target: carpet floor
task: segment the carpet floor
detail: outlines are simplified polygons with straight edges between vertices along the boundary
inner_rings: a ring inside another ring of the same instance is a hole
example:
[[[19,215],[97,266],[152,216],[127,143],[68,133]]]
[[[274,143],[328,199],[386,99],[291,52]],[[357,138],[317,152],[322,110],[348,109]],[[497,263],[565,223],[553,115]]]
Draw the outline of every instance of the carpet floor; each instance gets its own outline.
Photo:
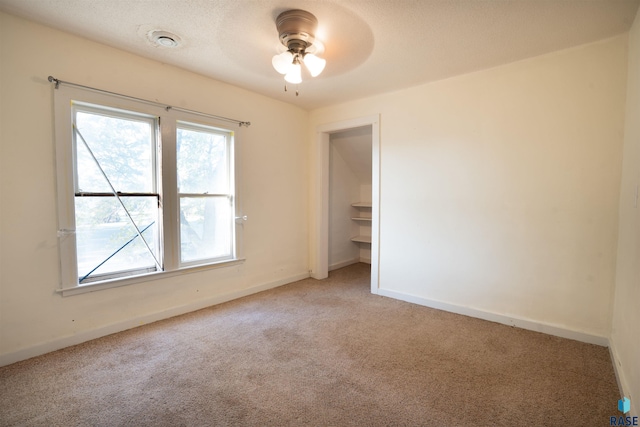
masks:
[[[324,281],[307,279],[237,300],[109,336],[0,368],[0,426],[609,426],[609,417],[617,415],[616,402],[620,397],[607,348],[532,332],[373,295],[369,291],[369,265],[358,264],[335,271]]]

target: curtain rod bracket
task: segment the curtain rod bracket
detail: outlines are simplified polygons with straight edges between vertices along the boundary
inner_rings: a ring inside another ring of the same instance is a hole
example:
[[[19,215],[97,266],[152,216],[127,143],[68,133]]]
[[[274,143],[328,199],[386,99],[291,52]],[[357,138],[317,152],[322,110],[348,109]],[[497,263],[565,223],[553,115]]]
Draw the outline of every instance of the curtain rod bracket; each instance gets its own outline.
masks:
[[[48,81],[51,82],[55,82],[55,89],[58,89],[59,87],[60,81],[57,79],[51,76],[48,76]]]

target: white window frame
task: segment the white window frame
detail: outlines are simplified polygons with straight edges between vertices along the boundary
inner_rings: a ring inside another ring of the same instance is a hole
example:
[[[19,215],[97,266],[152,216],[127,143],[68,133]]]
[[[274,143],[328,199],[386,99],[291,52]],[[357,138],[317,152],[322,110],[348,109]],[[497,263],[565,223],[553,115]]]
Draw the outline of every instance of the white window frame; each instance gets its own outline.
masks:
[[[154,256],[158,262],[162,263],[164,245],[162,239],[162,210],[159,202],[162,196],[159,183],[158,164],[160,145],[158,117],[133,111],[125,111],[103,106],[74,101],[71,105],[71,113],[72,121],[77,119],[77,113],[82,112],[92,114],[109,116],[115,118],[145,122],[150,126],[151,131],[152,155],[151,162],[152,188],[147,197],[158,195],[156,199],[158,206],[156,214],[156,220],[158,232],[157,250]],[[98,282],[130,276],[140,276],[142,271],[156,272],[163,271],[162,266],[155,266],[141,269],[139,268],[130,270],[104,274],[100,274],[87,278],[87,282],[81,283],[82,278],[78,278],[79,286],[84,286],[93,282]],[[78,131],[72,128],[72,142],[74,174],[74,196],[84,192],[79,187],[76,154],[79,146],[84,144],[83,138]]]
[[[234,132],[229,130],[191,121],[178,120],[174,122],[177,128],[194,131],[200,131],[216,133],[225,136],[225,142],[227,154],[227,165],[229,176],[229,189],[225,196],[231,204],[231,209],[235,216],[235,212],[236,198],[234,192],[235,185],[234,140]],[[206,263],[214,263],[227,261],[235,258],[236,237],[232,229],[231,238],[232,252],[230,256],[210,260],[202,259],[191,261],[185,261],[179,260],[180,268],[199,265]],[[179,215],[180,201],[181,197],[189,197],[191,193],[181,193],[178,188],[177,195],[177,211]],[[203,195],[199,197],[222,197],[222,195]],[[235,220],[230,224],[234,229],[238,228]],[[181,235],[179,232],[179,240],[178,244],[181,248]]]
[[[187,112],[163,108],[154,104],[73,86],[62,85],[54,91],[54,111],[58,216],[58,240],[60,264],[60,288],[56,291],[65,296],[132,284],[204,270],[234,265],[244,261],[242,247],[243,219],[239,194],[239,158],[236,147],[238,132],[230,130],[228,125],[211,118]],[[134,112],[144,116],[157,118],[159,125],[159,147],[156,164],[157,190],[160,195],[161,247],[163,270],[132,276],[116,278],[82,284],[78,284],[78,276],[75,231],[75,181],[72,115],[72,107],[74,103]],[[230,258],[211,262],[207,260],[182,264],[180,260],[179,203],[177,188],[176,155],[176,137],[178,122],[217,129],[228,133],[231,190],[235,222],[232,219],[234,252]]]

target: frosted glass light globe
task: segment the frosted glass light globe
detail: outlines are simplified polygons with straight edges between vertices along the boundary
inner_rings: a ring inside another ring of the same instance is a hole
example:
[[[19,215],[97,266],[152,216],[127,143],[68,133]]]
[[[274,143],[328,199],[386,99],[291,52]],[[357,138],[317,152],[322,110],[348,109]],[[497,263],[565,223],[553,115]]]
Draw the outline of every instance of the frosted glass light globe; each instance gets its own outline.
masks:
[[[306,54],[304,57],[304,62],[312,77],[316,77],[322,72],[326,65],[326,60],[320,58],[313,54]]]
[[[286,51],[282,53],[277,55],[272,58],[272,64],[274,68],[278,73],[283,74],[287,74],[290,70],[290,69],[293,64],[293,55],[290,51]]]
[[[291,67],[288,73],[286,74],[284,80],[292,84],[298,84],[302,82],[301,73],[301,65],[298,63],[294,63]]]

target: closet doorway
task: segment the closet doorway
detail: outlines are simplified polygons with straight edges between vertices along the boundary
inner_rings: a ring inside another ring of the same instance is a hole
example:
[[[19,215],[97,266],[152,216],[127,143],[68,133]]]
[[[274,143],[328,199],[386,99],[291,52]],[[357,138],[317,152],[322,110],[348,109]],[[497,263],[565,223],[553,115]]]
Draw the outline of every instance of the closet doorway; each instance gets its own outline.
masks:
[[[330,270],[338,268],[357,262],[366,262],[371,264],[371,293],[377,293],[379,286],[379,166],[379,116],[376,115],[318,126],[316,150],[317,155],[316,176],[315,224],[315,264],[311,272],[312,277],[319,279],[326,278]]]

